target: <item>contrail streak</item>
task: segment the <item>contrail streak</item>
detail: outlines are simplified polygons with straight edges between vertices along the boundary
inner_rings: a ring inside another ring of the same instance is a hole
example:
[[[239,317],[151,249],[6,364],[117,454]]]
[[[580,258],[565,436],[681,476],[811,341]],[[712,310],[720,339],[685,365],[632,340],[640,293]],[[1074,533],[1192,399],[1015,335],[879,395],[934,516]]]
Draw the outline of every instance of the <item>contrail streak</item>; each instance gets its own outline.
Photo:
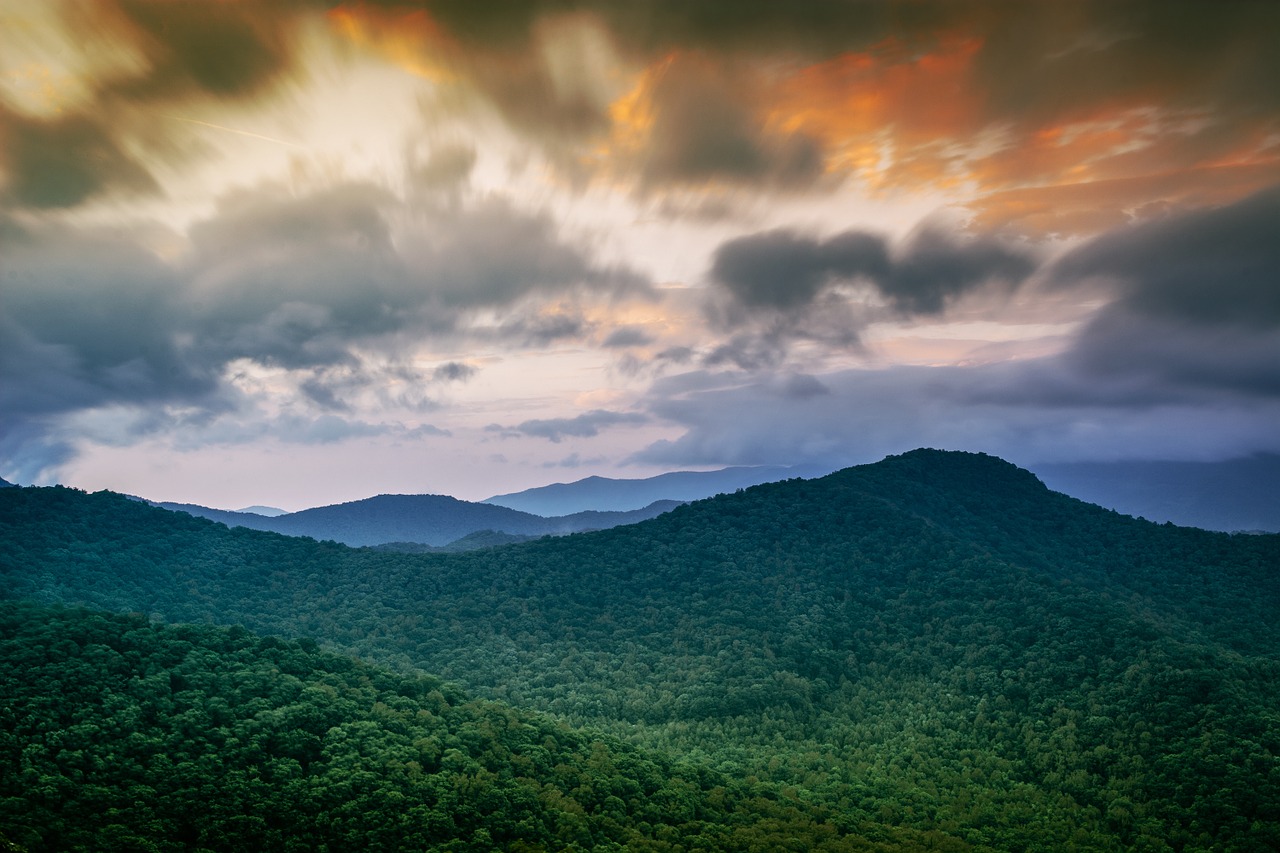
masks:
[[[216,129],[236,134],[266,141],[293,148],[305,148],[305,146],[292,142],[252,132],[229,127],[205,121],[170,115],[165,116],[174,120]]]

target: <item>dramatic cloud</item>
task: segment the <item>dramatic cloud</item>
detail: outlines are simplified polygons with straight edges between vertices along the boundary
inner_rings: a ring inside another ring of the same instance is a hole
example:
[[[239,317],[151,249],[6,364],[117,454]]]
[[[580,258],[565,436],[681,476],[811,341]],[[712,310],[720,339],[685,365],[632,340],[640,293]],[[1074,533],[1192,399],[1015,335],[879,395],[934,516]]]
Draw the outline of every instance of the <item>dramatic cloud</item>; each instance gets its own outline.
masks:
[[[345,489],[389,475],[407,489],[412,458],[445,490],[512,491],[562,465],[614,476],[628,455],[646,466],[861,461],[921,443],[1039,458],[1198,457],[1273,449],[1280,384],[1280,6],[1272,2],[885,2],[705,3],[524,0],[499,4],[399,0],[178,3],[161,0],[106,0],[90,3],[21,3],[0,8],[0,475],[25,480],[97,471],[93,483],[145,491],[136,481],[181,470],[227,481],[205,448],[218,446],[256,476],[270,447],[277,473],[292,459],[343,458]],[[500,460],[494,434],[521,437]]]
[[[174,271],[122,235],[101,231],[77,231],[59,227],[25,228],[0,226],[0,329],[1,416],[9,427],[29,417],[53,414],[110,403],[143,405],[174,399],[198,399],[210,396],[216,388],[216,371],[188,361],[173,334],[181,313],[178,304],[180,281]]]
[[[584,322],[567,303],[547,309],[532,298],[645,291],[645,280],[627,269],[596,267],[583,251],[559,239],[550,220],[495,203],[409,217],[400,199],[370,184],[342,184],[300,198],[270,187],[225,196],[215,215],[190,227],[188,250],[166,261],[147,248],[146,234],[52,225],[21,226],[9,219],[0,224],[0,330],[0,417],[8,432],[39,419],[106,406],[192,406],[222,414],[243,405],[242,396],[292,387],[300,399],[324,413],[353,413],[358,400],[380,399],[382,404],[422,411],[434,405],[421,391],[430,383],[466,381],[476,368],[457,360],[420,370],[411,364],[413,347],[431,337],[447,342],[474,337],[507,346],[534,346],[583,332]],[[328,440],[377,432],[345,429],[333,418],[308,423],[298,434]],[[255,367],[294,374],[263,386],[236,376]],[[481,322],[480,310],[500,319],[498,331]]]
[[[1053,269],[1054,278],[1063,286],[1089,278],[1101,278],[1117,289],[1118,298],[1095,315],[1082,330],[1070,356],[1079,368],[1097,377],[1126,376],[1153,385],[1212,389],[1224,388],[1271,397],[1280,394],[1280,189],[1272,188],[1228,207],[1187,213],[1106,235],[1064,257]]]
[[[794,341],[816,341],[832,347],[856,348],[863,330],[872,322],[899,317],[939,316],[959,298],[978,291],[1009,294],[1036,269],[1037,261],[992,239],[955,240],[927,228],[895,248],[881,235],[858,231],[844,232],[826,239],[816,239],[785,230],[763,232],[725,242],[715,251],[708,277],[717,288],[705,306],[711,323],[735,333],[704,356],[705,366],[731,364],[744,369],[773,368],[781,364]]]
[[[789,309],[809,304],[825,286],[840,280],[865,279],[875,281],[887,279],[890,266],[887,247],[882,237],[865,233],[845,233],[824,241],[804,237],[788,231],[774,231],[735,239],[717,248],[710,273],[712,280],[724,287],[744,306]]]
[[[185,134],[173,120],[160,132],[156,122],[172,104],[200,102],[215,105],[259,95],[294,69],[299,10],[280,3],[263,10],[236,3],[206,5],[160,2],[107,2],[54,6],[27,14],[59,20],[64,49],[48,48],[42,56],[40,40],[17,46],[16,51],[65,62],[69,51],[79,48],[97,77],[75,81],[83,93],[74,99],[59,93],[56,86],[47,86],[40,114],[13,108],[0,95],[0,179],[0,198],[14,206],[39,209],[72,207],[109,193],[158,194],[161,190],[153,172],[158,162],[185,160]],[[22,33],[23,16],[14,14],[14,34]]]
[[[1195,325],[1233,325],[1257,328],[1280,328],[1280,187],[1273,187],[1235,204],[1220,208],[1191,212],[1108,234],[1069,254],[1053,268],[1057,280],[1068,283],[1091,275],[1117,279],[1121,288],[1120,304],[1129,310]]]

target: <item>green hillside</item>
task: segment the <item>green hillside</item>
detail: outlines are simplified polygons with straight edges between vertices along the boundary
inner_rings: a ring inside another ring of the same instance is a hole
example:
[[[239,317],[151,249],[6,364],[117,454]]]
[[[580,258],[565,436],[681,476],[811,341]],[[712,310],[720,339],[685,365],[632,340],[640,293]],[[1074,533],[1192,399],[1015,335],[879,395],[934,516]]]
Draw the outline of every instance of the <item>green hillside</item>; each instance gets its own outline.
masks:
[[[915,849],[843,837],[810,808],[776,791],[759,790],[687,763],[677,764],[609,739],[579,734],[547,718],[468,698],[434,678],[401,678],[353,660],[316,651],[315,643],[260,639],[241,629],[154,625],[136,617],[2,603],[0,618],[0,849],[126,851],[648,850],[653,851],[781,849],[791,844],[828,852]]]
[[[318,639],[401,668],[432,671],[488,698],[549,712],[645,746],[707,762],[727,778],[779,786],[827,812],[840,831],[874,836],[868,827],[900,827],[984,849],[1265,850],[1280,846],[1280,627],[1280,536],[1233,536],[1138,522],[1048,491],[1029,473],[982,455],[918,451],[816,480],[775,483],[689,505],[636,526],[461,555],[410,555],[369,552],[219,526],[158,511],[106,494],[87,495],[63,489],[11,489],[0,493],[4,596],[139,612],[178,621],[242,623],[253,630]]]

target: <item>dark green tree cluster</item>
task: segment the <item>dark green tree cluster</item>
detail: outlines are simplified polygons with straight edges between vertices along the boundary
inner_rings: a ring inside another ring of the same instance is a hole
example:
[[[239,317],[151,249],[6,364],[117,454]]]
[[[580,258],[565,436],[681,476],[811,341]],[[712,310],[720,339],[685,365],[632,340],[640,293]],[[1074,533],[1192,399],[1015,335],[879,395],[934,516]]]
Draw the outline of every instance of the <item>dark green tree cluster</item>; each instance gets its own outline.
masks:
[[[311,637],[401,669],[438,673],[480,696],[553,714],[646,747],[698,758],[741,784],[788,792],[820,809],[841,832],[874,838],[880,827],[900,827],[989,849],[1259,850],[1280,847],[1280,622],[1280,536],[1233,536],[1148,524],[1049,492],[1031,475],[988,456],[918,452],[816,480],[771,484],[683,507],[642,525],[461,555],[401,555],[224,528],[106,495],[19,488],[0,492],[0,588],[5,596],[138,612],[175,621],[240,623],[260,632]]]
[[[845,837],[815,810],[774,790],[754,790],[693,764],[671,762],[607,738],[578,733],[544,717],[469,698],[434,678],[404,678],[346,657],[319,652],[314,643],[259,638],[242,629],[155,625],[138,617],[0,603],[0,825],[13,846],[31,851],[618,850],[663,851],[801,849],[840,851],[913,849]]]

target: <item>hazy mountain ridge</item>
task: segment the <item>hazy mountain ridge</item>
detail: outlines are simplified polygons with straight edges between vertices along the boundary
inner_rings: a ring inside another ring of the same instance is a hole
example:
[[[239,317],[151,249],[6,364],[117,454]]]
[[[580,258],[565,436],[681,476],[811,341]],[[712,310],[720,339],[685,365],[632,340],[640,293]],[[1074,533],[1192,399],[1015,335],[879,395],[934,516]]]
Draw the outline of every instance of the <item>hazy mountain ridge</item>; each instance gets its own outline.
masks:
[[[557,483],[487,498],[482,502],[547,516],[574,513],[592,509],[602,511],[623,511],[641,508],[659,500],[691,501],[698,500],[764,483],[798,477],[813,477],[829,473],[831,469],[815,466],[757,466],[753,467],[731,467],[707,472],[677,471],[641,479],[619,479],[594,476],[568,483]]]
[[[1280,532],[1280,455],[1260,454],[1252,457],[1211,462],[1145,461],[1074,462],[1032,465],[1029,469],[1055,491],[1126,514],[1151,520],[1226,532],[1243,531]],[[676,472],[640,479],[587,478],[569,483],[558,483],[488,498],[484,502],[543,515],[548,515],[591,508],[617,510],[641,506],[658,499],[696,500],[756,485],[794,478],[811,479],[829,473],[829,469],[816,466],[764,466],[728,468],[705,472]]]
[[[155,613],[172,620],[241,622],[260,631],[311,635],[370,656],[424,667],[488,696],[604,727],[653,747],[706,754],[732,775],[797,785],[847,826],[896,825],[940,833],[935,843],[957,849],[1268,849],[1280,840],[1270,816],[1280,809],[1280,726],[1271,711],[1280,699],[1280,536],[1236,536],[1142,522],[1050,491],[1027,471],[982,455],[919,451],[814,480],[773,483],[687,505],[635,526],[460,555],[388,554],[222,527],[98,494],[47,488],[0,495],[3,595]]]
[[[486,530],[518,536],[561,535],[634,523],[651,518],[678,505],[678,501],[657,501],[641,509],[627,512],[582,512],[571,515],[547,518],[494,505],[469,502],[442,495],[381,495],[361,500],[304,510],[272,517],[249,513],[212,509],[196,505],[171,503],[156,503],[160,508],[183,512],[232,526],[340,542],[354,547],[401,543],[414,543],[440,547],[454,544],[473,534]]]
[[[1280,532],[1280,454],[1259,454],[1251,457],[1215,462],[1162,461],[1077,462],[1035,466],[1034,470],[1051,489],[1128,514],[1156,521],[1220,531],[1253,531]]]

